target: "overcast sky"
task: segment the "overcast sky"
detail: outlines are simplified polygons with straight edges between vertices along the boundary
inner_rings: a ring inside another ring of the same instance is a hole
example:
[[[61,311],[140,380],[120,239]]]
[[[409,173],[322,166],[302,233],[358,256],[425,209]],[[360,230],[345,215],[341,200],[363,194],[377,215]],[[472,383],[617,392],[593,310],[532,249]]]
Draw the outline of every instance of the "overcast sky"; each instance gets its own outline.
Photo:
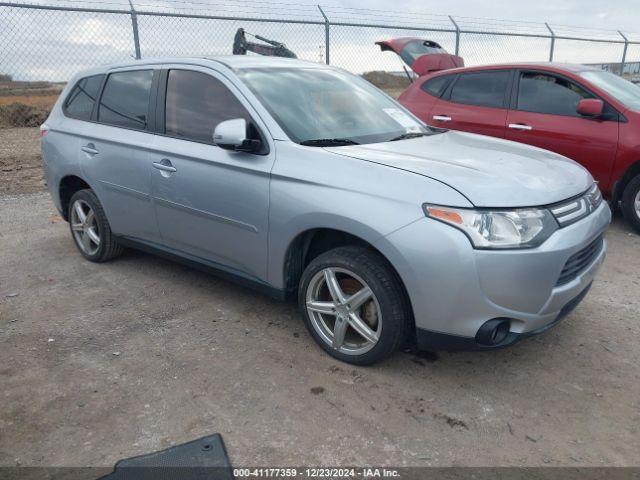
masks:
[[[274,11],[293,11],[285,5],[305,4],[311,6],[320,5],[348,7],[386,11],[391,13],[402,12],[416,12],[422,14],[447,15],[517,21],[548,22],[554,24],[594,29],[618,30],[636,32],[640,38],[640,0],[549,0],[527,1],[497,0],[451,0],[444,2],[440,0],[275,0],[256,0],[244,2],[239,0],[132,0],[141,10],[148,6],[167,5],[173,4],[178,8],[205,9],[208,3],[211,9],[218,9],[221,4],[231,5],[235,4],[267,7],[271,5]],[[92,0],[92,6],[101,3],[105,5],[128,4],[128,0]],[[71,2],[84,3],[79,0],[67,0]],[[43,3],[49,0],[36,0]]]
[[[469,30],[525,32],[547,35],[545,21],[552,25],[557,34],[575,37],[596,37],[620,40],[616,30],[625,30],[631,40],[640,41],[640,0],[556,0],[552,1],[468,0],[313,0],[249,0],[132,0],[139,11],[166,11],[260,18],[282,18],[321,21],[321,16],[315,5],[321,2],[330,19],[358,23],[409,26],[416,28],[452,28],[447,15],[453,15],[462,28]],[[0,29],[0,72],[11,73],[16,79],[65,80],[77,71],[90,66],[129,60],[134,50],[129,15],[83,14],[0,7],[3,25]],[[239,28],[284,42],[302,59],[320,61],[324,54],[324,26],[234,21],[200,20],[139,16],[142,57],[153,57],[230,54],[234,33]],[[331,26],[331,63],[358,73],[373,70],[401,70],[401,63],[393,54],[380,52],[374,41],[397,36],[419,36],[437,41],[450,51],[455,49],[455,36],[451,33],[396,29]],[[459,52],[468,65],[517,61],[547,61],[551,41],[545,39],[463,34]],[[557,40],[554,60],[577,63],[620,62],[624,45],[564,40]],[[17,2],[111,8],[128,8],[128,0],[13,0]],[[627,61],[640,61],[640,45],[630,45]]]
[[[374,0],[365,1],[351,0],[335,0],[326,3],[381,9],[386,9],[391,3],[396,8],[408,11],[413,11],[475,17],[484,17],[509,20],[545,22],[588,28],[598,28],[636,32],[640,32],[640,0],[526,0],[522,1],[504,0],[449,0],[445,2],[441,0]]]

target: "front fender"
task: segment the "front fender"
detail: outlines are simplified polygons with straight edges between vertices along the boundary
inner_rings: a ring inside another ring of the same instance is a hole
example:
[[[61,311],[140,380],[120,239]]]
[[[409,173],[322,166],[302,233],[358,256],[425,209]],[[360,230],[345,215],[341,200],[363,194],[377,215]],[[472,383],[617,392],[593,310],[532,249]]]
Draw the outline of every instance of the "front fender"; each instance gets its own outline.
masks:
[[[441,182],[407,171],[331,152],[321,148],[304,147],[290,142],[276,142],[276,160],[272,171],[270,189],[268,281],[273,287],[284,288],[284,266],[288,249],[294,240],[305,231],[324,228],[342,231],[357,237],[371,244],[418,219],[425,217],[421,205],[427,201],[443,204],[468,205],[468,201],[457,192]]]

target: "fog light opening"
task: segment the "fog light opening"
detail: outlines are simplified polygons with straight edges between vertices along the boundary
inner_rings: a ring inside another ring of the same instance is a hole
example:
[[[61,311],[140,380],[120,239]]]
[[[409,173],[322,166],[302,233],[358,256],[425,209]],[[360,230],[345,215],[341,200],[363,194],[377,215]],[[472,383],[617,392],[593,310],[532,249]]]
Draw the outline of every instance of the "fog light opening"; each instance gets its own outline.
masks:
[[[480,344],[489,346],[498,345],[506,339],[510,331],[510,321],[507,319],[493,319],[484,323],[477,332],[476,341]]]

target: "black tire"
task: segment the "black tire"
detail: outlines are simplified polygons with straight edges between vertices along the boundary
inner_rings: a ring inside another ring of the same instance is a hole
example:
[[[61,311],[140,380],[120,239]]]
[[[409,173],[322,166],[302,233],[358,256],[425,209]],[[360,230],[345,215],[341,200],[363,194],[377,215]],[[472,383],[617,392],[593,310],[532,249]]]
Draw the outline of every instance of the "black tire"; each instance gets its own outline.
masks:
[[[640,214],[635,207],[635,200],[640,193],[640,175],[636,175],[626,186],[621,199],[621,209],[626,220],[629,224],[636,232],[640,233]]]
[[[70,229],[74,243],[82,255],[88,260],[92,262],[106,262],[120,255],[123,251],[123,247],[118,244],[113,235],[104,210],[98,199],[92,190],[88,189],[76,191],[69,203],[69,207],[68,216]],[[88,204],[93,211],[95,216],[95,224],[97,228],[100,239],[100,243],[95,252],[91,254],[84,251],[74,234],[72,223],[72,210],[77,200],[80,200]]]
[[[409,335],[415,327],[410,305],[400,279],[387,260],[373,250],[356,246],[348,246],[333,249],[318,256],[305,269],[300,280],[298,298],[299,305],[306,327],[316,342],[333,357],[345,362],[357,365],[369,365],[380,361],[392,354],[404,345]],[[329,267],[345,269],[354,273],[367,283],[377,300],[382,318],[382,329],[378,340],[374,347],[365,353],[359,355],[343,353],[332,348],[318,333],[314,327],[306,307],[306,295],[311,281],[317,273]]]

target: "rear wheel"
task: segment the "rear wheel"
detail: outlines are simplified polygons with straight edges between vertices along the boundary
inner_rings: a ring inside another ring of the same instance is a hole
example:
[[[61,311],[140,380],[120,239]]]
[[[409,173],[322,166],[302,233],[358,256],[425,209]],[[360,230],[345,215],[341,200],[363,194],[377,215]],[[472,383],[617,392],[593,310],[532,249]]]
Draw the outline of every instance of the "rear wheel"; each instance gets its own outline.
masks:
[[[121,254],[123,249],[115,240],[101,204],[93,192],[88,188],[75,193],[70,200],[68,216],[72,236],[79,251],[85,258],[93,262],[104,262],[116,257]]]
[[[628,183],[623,193],[621,201],[621,207],[624,217],[635,230],[640,234],[640,175],[638,175]]]
[[[308,330],[319,345],[332,356],[346,362],[362,365],[375,363],[390,355],[400,347],[406,339],[411,323],[411,314],[399,278],[385,259],[375,252],[361,247],[340,247],[325,253],[313,260],[304,271],[299,288],[299,304]]]

